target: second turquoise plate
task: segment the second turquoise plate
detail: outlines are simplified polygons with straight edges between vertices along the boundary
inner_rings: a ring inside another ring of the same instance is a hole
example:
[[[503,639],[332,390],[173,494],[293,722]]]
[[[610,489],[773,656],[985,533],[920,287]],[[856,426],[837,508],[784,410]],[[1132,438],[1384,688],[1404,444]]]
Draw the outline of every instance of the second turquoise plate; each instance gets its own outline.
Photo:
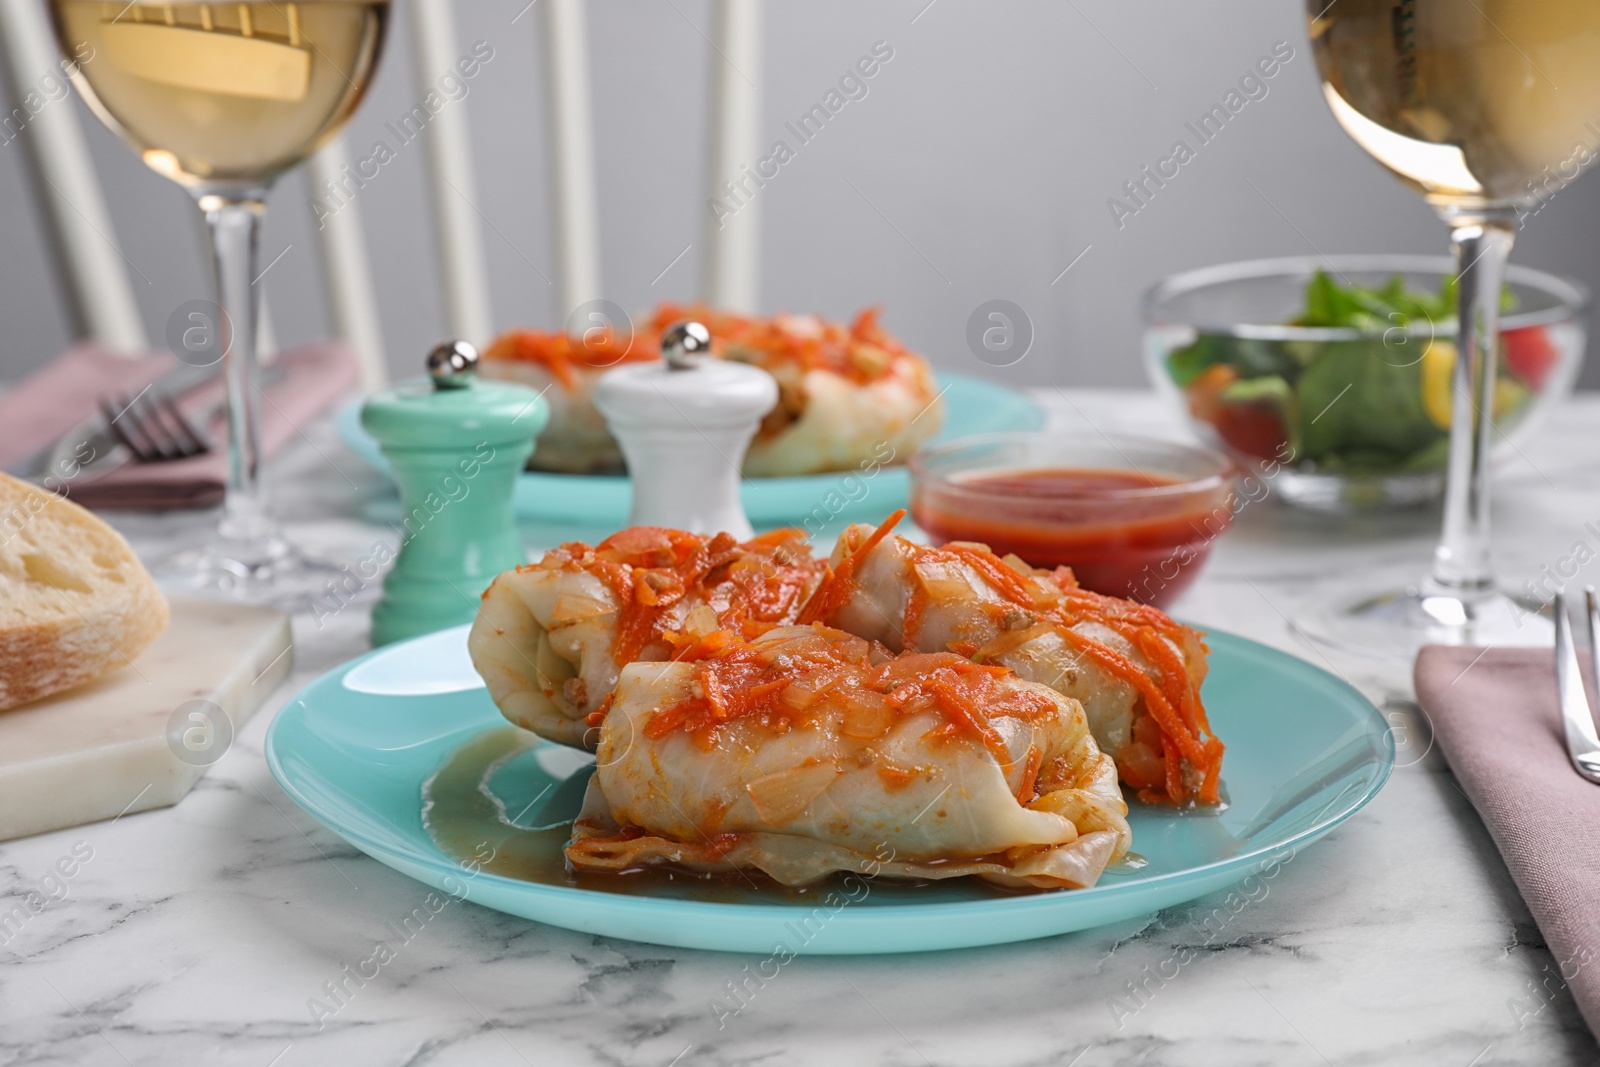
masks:
[[[805,525],[813,535],[837,533],[844,523],[878,520],[907,503],[910,486],[902,455],[897,466],[886,467],[870,477],[853,476],[847,472],[805,476],[745,479],[742,492],[746,512],[757,529]],[[519,518],[556,526],[569,525],[603,536],[625,525],[631,504],[631,488],[625,475],[570,475],[527,471],[518,480],[513,504]],[[1044,414],[1027,396],[1010,388],[962,375],[938,374],[946,409],[945,425],[935,440],[1007,430],[1031,430],[1043,427]],[[353,404],[337,412],[336,423],[341,439],[363,460],[386,473],[389,467],[374,439],[360,426],[360,404]]]
[[[1130,820],[1141,865],[1116,867],[1093,889],[1008,895],[967,879],[913,886],[873,881],[797,894],[698,880],[570,879],[559,866],[559,848],[593,760],[572,750],[531,740],[504,723],[472,668],[465,649],[466,626],[377,650],[323,676],[283,708],[268,733],[266,755],[271,771],[290,797],[320,822],[378,861],[457,898],[563,928],[648,943],[749,953],[846,954],[915,952],[997,944],[1055,935],[1148,914],[1252,878],[1269,883],[1306,846],[1355,813],[1381,789],[1394,764],[1394,741],[1379,711],[1349,685],[1300,659],[1242,638],[1215,632],[1203,695],[1215,733],[1228,743],[1222,778],[1230,804],[1220,811],[1183,813],[1136,806]],[[462,784],[450,830],[463,845],[447,855],[424,825],[423,784],[447,765]],[[478,772],[498,752],[501,763]]]

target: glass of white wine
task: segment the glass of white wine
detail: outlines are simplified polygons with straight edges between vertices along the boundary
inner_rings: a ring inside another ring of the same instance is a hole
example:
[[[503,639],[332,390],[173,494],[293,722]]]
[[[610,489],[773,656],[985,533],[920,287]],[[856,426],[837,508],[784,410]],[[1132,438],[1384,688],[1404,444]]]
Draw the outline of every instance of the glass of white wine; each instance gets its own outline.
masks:
[[[230,463],[223,517],[211,545],[186,567],[185,582],[250,600],[292,602],[313,592],[327,572],[293,550],[269,515],[263,488],[256,333],[259,302],[256,293],[258,238],[268,190],[276,178],[308,157],[339,129],[357,107],[374,75],[388,25],[389,0],[270,0],[234,3],[155,3],[144,0],[49,0],[54,29],[65,54],[78,57],[74,82],[97,117],[133,147],[150,168],[180,184],[194,197],[208,224],[229,419]]]
[[[1509,596],[1496,584],[1490,553],[1489,463],[1498,354],[1500,297],[1517,222],[1517,202],[1534,194],[1549,195],[1548,177],[1571,180],[1592,144],[1584,125],[1600,112],[1600,2],[1585,0],[1307,0],[1309,33],[1327,101],[1341,127],[1384,166],[1424,195],[1450,229],[1458,274],[1457,344],[1443,530],[1429,576],[1411,588],[1363,593],[1296,618],[1296,629],[1319,643],[1371,660],[1409,661],[1422,644],[1534,645],[1551,643],[1552,628],[1540,605]]]

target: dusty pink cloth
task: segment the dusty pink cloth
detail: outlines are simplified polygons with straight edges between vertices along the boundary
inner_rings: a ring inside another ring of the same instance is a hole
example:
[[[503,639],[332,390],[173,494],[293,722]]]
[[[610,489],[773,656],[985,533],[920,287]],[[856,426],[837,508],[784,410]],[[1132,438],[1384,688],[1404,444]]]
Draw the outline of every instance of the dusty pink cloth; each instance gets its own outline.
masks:
[[[73,347],[37,373],[0,394],[0,466],[17,462],[48,446],[95,413],[99,400],[134,395],[158,376],[179,365],[169,353],[122,357],[90,343]],[[215,450],[186,460],[146,464],[131,462],[92,475],[68,470],[51,472],[50,487],[91,508],[158,510],[209,507],[222,502],[228,465],[226,415],[221,411],[208,427]],[[326,342],[306,345],[280,354],[273,365],[285,368],[284,378],[264,388],[261,400],[263,445],[269,456],[297,435],[306,424],[323,414],[358,383],[359,367],[355,356],[341,344]],[[197,416],[219,401],[224,391],[219,379],[178,398],[185,411]]]
[[[1540,928],[1563,978],[1593,1032],[1600,1036],[1600,787],[1577,775],[1566,753],[1551,650],[1430,646],[1421,650],[1413,672],[1418,701],[1431,722],[1435,736],[1455,775],[1487,827]]]
[[[169,353],[151,353],[134,356],[118,356],[89,341],[68,349],[33,375],[0,393],[0,467],[9,467],[53,443],[94,412],[96,401],[102,397],[135,393],[155,377],[178,364]]]

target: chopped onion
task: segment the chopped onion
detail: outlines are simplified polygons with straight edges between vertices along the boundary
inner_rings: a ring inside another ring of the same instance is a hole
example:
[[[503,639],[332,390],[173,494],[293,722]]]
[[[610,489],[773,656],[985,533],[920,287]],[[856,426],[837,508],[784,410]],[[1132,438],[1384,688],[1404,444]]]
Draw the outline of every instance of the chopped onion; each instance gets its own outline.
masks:
[[[924,678],[941,668],[949,666],[961,658],[947,652],[933,653],[922,653],[906,652],[894,658],[883,675],[887,687],[892,689],[906,682]]]
[[[802,815],[811,802],[830,786],[840,772],[833,763],[814,763],[765,775],[748,783],[745,788],[761,818],[770,825],[778,827]]]
[[[685,619],[684,628],[685,633],[691,637],[699,639],[719,628],[719,624],[716,612],[707,605],[700,604],[690,611]]]
[[[1027,628],[1003,631],[992,640],[979,648],[973,657],[975,662],[984,663],[991,663],[998,657],[1005,655],[1047,633],[1053,632],[1053,626],[1048,622],[1037,622]]]
[[[844,735],[861,740],[874,740],[886,734],[894,722],[895,712],[883,695],[870,691],[864,690],[848,693],[845,703],[845,713],[842,720],[841,731]]]
[[[870,377],[880,377],[891,365],[893,358],[890,353],[878,345],[863,341],[857,341],[848,348],[848,356],[855,367]]]
[[[935,600],[947,600],[964,598],[971,595],[972,587],[961,564],[943,561],[925,561],[917,564],[914,569],[923,590]]]
[[[867,661],[871,650],[869,642],[861,637],[850,635],[836,641],[834,646],[843,657],[850,661],[858,663]]]
[[[820,701],[834,685],[836,680],[828,671],[820,671],[807,675],[802,675],[781,691],[779,699],[782,703],[793,710],[802,711],[809,709]]]
[[[1034,568],[1027,563],[1014,553],[1009,553],[1002,558],[1002,562],[1022,576],[1029,577],[1034,576]]]
[[[552,625],[581,621],[610,613],[615,609],[604,602],[594,598],[577,594],[565,594],[558,598],[552,610],[551,621]]]

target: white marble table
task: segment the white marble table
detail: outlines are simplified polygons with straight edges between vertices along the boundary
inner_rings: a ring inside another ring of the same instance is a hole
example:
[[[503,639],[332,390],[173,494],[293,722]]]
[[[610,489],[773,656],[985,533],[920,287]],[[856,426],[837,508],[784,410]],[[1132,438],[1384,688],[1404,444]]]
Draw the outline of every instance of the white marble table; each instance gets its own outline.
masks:
[[[0,845],[0,914],[63,858],[88,853],[46,909],[0,937],[0,1064],[427,1064],[650,1067],[747,1064],[1035,1065],[1204,1064],[1244,1065],[1595,1063],[1598,1049],[1557,980],[1554,963],[1481,825],[1419,725],[1394,705],[1403,765],[1374,803],[1293,862],[1225,925],[1201,928],[1222,895],[1113,927],[1012,946],[910,957],[794,959],[721,1029],[710,1005],[753,959],[606,940],[542,926],[466,904],[446,907],[333,1017],[316,1020],[309,1002],[392,935],[387,926],[420,904],[425,888],[363,856],[294,807],[266,772],[261,745],[271,713],[295,687],[365,649],[365,619],[353,608],[319,627],[308,617],[296,621],[299,660],[293,680],[180,806]],[[1426,561],[1436,520],[1431,514],[1334,522],[1264,503],[1247,508],[1180,609],[1187,617],[1302,653],[1281,618],[1302,598],[1332,594],[1355,578],[1406,578]],[[1600,510],[1600,398],[1586,398],[1562,410],[1521,460],[1502,470],[1496,506],[1501,563],[1518,581],[1568,553]],[[368,519],[395,505],[380,482],[321,430],[279,470],[293,494],[283,502],[302,540],[356,558],[384,535]],[[1152,397],[1136,394],[1041,394],[1060,420],[1112,426],[1171,424]],[[136,543],[150,548],[196,530],[193,518],[123,522]],[[1187,946],[1196,957],[1173,978],[1161,979],[1162,963]],[[1393,691],[1369,684],[1380,703]]]

